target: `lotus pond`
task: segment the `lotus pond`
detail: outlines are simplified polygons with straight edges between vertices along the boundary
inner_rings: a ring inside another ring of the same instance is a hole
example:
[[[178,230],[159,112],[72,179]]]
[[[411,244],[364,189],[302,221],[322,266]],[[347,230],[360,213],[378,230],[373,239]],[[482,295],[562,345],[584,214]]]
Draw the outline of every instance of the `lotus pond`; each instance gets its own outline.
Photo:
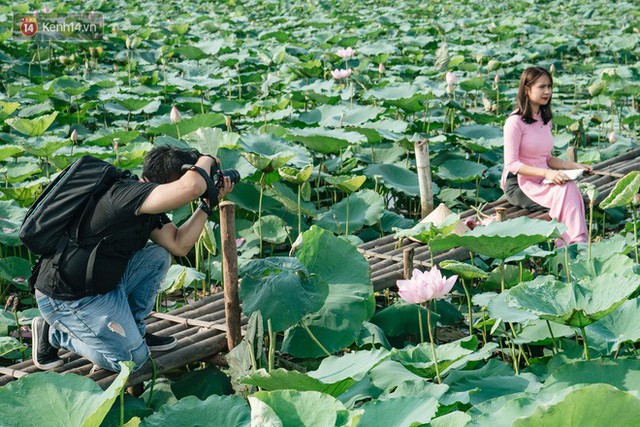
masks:
[[[604,200],[586,186],[592,244],[555,250],[551,243],[562,231],[562,224],[524,218],[482,225],[463,235],[451,234],[460,212],[474,207],[481,222],[486,204],[501,197],[502,125],[513,106],[519,75],[528,64],[548,67],[554,74],[554,138],[559,157],[573,146],[581,163],[598,163],[638,147],[640,11],[633,2],[430,1],[354,1],[286,2],[271,0],[182,1],[92,0],[60,2],[3,2],[0,12],[0,301],[8,303],[0,313],[0,367],[30,358],[30,320],[39,313],[25,283],[34,260],[16,236],[24,214],[51,177],[75,159],[89,154],[139,172],[145,151],[160,143],[193,148],[219,156],[225,168],[237,169],[243,178],[229,198],[235,205],[243,310],[249,321],[244,341],[227,355],[225,368],[199,363],[146,384],[143,396],[136,398],[123,392],[131,367],[125,363],[116,381],[105,392],[87,378],[48,372],[32,374],[0,388],[0,425],[167,426],[305,426],[640,425],[640,317],[637,214],[640,173],[628,173]],[[447,261],[438,266],[445,275],[458,277],[449,295],[426,306],[406,303],[393,291],[374,292],[368,263],[356,246],[390,234],[421,239],[435,252],[463,246],[473,255],[470,262]],[[215,291],[221,280],[220,235],[216,219],[207,225],[193,252],[173,264],[156,305],[157,311],[172,310]],[[100,12],[104,20],[104,39],[91,42],[18,40],[12,36],[12,14],[36,11],[42,14]],[[435,201],[455,212],[442,224],[420,224],[420,203],[414,143],[428,139]],[[187,208],[171,212],[174,223],[186,220],[191,210]]]

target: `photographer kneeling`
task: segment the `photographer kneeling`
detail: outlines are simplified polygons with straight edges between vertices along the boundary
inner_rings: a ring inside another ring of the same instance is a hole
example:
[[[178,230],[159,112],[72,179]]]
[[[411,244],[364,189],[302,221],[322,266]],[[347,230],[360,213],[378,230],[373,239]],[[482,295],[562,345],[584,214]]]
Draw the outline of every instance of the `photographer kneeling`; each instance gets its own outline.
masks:
[[[64,364],[56,353],[60,347],[83,356],[102,368],[118,372],[120,361],[133,361],[138,369],[148,358],[150,350],[168,350],[176,345],[177,339],[146,333],[146,318],[153,308],[159,286],[171,263],[171,254],[185,257],[196,242],[211,211],[218,201],[204,198],[199,207],[179,229],[169,219],[165,213],[187,204],[206,194],[216,194],[220,199],[233,190],[234,184],[228,175],[220,178],[217,191],[211,192],[212,180],[206,175],[210,171],[219,171],[217,160],[210,156],[203,156],[195,150],[184,150],[163,146],[155,148],[146,154],[141,180],[134,176],[117,180],[103,195],[97,197],[95,207],[89,218],[80,217],[79,230],[82,236],[107,235],[100,242],[101,249],[91,262],[91,282],[97,282],[107,276],[117,275],[115,288],[103,293],[92,291],[91,286],[79,288],[68,284],[83,282],[84,277],[53,279],[51,272],[57,265],[42,261],[35,283],[37,303],[43,318],[35,318],[32,325],[33,337],[33,361],[39,369],[51,369]]]

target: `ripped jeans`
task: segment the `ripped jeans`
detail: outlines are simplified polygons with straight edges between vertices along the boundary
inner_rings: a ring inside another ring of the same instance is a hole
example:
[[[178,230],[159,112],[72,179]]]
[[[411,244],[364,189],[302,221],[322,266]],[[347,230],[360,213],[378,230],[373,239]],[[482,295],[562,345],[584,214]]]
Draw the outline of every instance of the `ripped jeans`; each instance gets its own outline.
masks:
[[[37,292],[36,299],[42,316],[52,326],[49,331],[49,341],[54,347],[63,348],[83,356],[102,368],[116,372],[120,371],[119,361],[133,361],[136,365],[135,370],[143,365],[149,357],[149,350],[144,340],[146,325],[145,319],[153,308],[158,289],[170,266],[171,258],[167,250],[156,244],[150,243],[133,254],[117,287],[108,293],[90,296],[70,301],[58,300]]]

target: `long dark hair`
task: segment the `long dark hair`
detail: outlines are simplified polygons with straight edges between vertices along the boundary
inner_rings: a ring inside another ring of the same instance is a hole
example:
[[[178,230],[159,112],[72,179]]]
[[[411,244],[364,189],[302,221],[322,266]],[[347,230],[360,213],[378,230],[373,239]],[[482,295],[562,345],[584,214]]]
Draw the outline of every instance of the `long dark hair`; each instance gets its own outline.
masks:
[[[521,76],[519,86],[517,98],[517,109],[513,114],[521,115],[524,122],[530,124],[536,121],[533,117],[532,107],[529,99],[526,93],[526,88],[531,86],[542,76],[547,76],[549,79],[551,84],[553,85],[553,79],[551,74],[545,69],[541,67],[530,67],[525,69]],[[541,105],[540,108],[541,117],[545,126],[552,118],[552,113],[551,108],[552,96],[546,104],[547,105]]]

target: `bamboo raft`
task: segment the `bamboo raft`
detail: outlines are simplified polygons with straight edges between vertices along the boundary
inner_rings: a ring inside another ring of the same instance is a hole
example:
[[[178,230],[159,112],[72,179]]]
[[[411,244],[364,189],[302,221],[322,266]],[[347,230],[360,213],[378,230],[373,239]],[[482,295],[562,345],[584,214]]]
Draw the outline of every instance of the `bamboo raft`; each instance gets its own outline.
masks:
[[[236,290],[235,294],[229,291],[230,295],[215,294],[167,313],[152,313],[147,322],[149,332],[175,336],[179,344],[169,352],[152,353],[158,375],[194,362],[211,359],[229,348],[225,312],[230,306],[239,307]],[[391,235],[361,245],[358,250],[367,258],[371,268],[373,286],[376,291],[395,286],[396,280],[401,279],[408,264],[429,268],[431,256],[428,246],[405,239],[400,243]],[[599,192],[598,203],[606,197],[613,188],[620,176],[634,170],[640,170],[640,148],[594,166],[595,174],[581,180],[595,185]],[[53,371],[63,373],[72,373],[89,377],[105,389],[115,378],[117,374],[104,370],[91,371],[93,366],[88,360],[69,352],[59,354],[67,363]],[[528,214],[531,218],[550,219],[545,211],[532,213],[526,210],[511,206],[503,199],[486,205],[485,214],[493,214],[502,209],[510,219]],[[20,377],[39,371],[30,360],[7,367],[0,367],[0,387]],[[129,377],[129,386],[138,385],[154,376],[152,363],[148,362]],[[456,248],[434,255],[434,264],[446,259],[464,260],[469,258],[469,252],[463,248]],[[221,230],[225,241],[235,244],[235,233],[232,220],[222,221]],[[237,284],[237,266],[231,265],[225,268],[225,291],[236,286],[227,286],[227,281]],[[224,249],[223,263],[235,263],[236,246]],[[221,204],[221,211],[231,209],[226,217],[233,218],[233,207]],[[463,220],[476,214],[472,209],[460,214]],[[247,319],[242,317],[240,324],[246,326]],[[232,329],[239,330],[233,322]]]
[[[400,242],[391,235],[364,244],[359,247],[359,251],[367,258],[370,266],[374,290],[378,291],[384,289],[394,287],[397,280],[402,279],[407,265],[425,268],[431,267],[431,255],[428,245],[414,242],[406,238]],[[640,170],[640,147],[619,156],[594,165],[594,175],[584,175],[580,182],[593,184],[599,192],[596,203],[600,203],[611,191],[620,177],[634,170]],[[511,205],[502,198],[486,205],[484,213],[490,215],[497,214],[498,210],[509,219],[527,215],[531,218],[549,220],[547,210],[532,212]],[[435,265],[444,260],[456,260],[461,261],[469,259],[469,252],[464,248],[455,248],[445,252],[433,254],[433,261]],[[459,214],[462,221],[477,214],[474,210],[468,210]]]

